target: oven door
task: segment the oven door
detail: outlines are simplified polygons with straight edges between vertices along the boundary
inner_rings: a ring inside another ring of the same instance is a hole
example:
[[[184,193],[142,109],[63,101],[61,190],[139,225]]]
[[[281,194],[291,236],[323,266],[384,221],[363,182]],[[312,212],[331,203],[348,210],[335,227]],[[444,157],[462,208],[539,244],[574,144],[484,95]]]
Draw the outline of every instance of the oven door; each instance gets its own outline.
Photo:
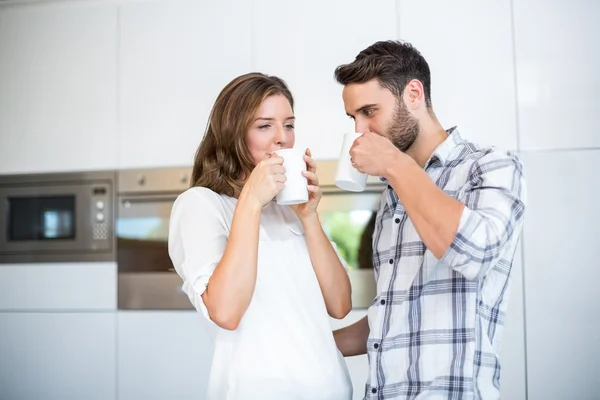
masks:
[[[108,183],[91,184],[87,181],[83,183],[0,186],[0,262],[70,261],[104,261],[114,259],[112,235],[112,209],[111,205],[112,189]]]
[[[168,252],[168,241],[169,219],[172,207],[177,195],[142,195],[136,196],[119,197],[116,230],[118,269],[118,309],[186,309],[193,308],[187,295],[181,290],[182,280],[174,271]]]
[[[323,228],[329,239],[335,243],[340,254],[348,264],[348,272],[352,287],[352,302],[353,308],[369,308],[376,295],[376,287],[372,259],[372,237],[376,215],[383,189],[376,187],[362,192],[350,192],[338,190],[324,190],[318,210]]]

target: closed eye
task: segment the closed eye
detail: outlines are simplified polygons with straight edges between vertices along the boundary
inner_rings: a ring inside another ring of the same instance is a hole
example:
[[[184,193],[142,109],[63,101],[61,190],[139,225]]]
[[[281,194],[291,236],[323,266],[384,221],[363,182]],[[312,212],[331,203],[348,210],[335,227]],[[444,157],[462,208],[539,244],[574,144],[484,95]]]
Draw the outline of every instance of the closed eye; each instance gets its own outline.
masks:
[[[294,125],[292,124],[287,124],[286,123],[285,128],[290,129],[294,129]]]
[[[258,126],[258,129],[266,129],[272,126],[269,124],[265,124],[263,125]]]

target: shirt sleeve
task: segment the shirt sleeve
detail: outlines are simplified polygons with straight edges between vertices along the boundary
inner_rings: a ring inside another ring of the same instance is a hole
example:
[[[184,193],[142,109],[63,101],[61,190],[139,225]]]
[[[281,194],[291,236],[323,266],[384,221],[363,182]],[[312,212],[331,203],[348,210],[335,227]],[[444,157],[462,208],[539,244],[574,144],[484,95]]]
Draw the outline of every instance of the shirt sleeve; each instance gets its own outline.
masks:
[[[470,172],[469,181],[458,200],[465,204],[455,238],[441,259],[441,261],[462,274],[468,279],[477,279],[482,277],[503,258],[512,258],[520,235],[526,203],[526,191],[522,165],[516,155],[497,152],[491,152],[475,162]]]
[[[169,253],[176,271],[183,280],[182,288],[196,309],[204,314],[206,318],[210,320],[208,311],[201,297],[205,290],[211,277],[225,250],[229,234],[229,225],[217,194],[205,188],[192,188],[180,195],[174,204],[171,213],[169,232]]]

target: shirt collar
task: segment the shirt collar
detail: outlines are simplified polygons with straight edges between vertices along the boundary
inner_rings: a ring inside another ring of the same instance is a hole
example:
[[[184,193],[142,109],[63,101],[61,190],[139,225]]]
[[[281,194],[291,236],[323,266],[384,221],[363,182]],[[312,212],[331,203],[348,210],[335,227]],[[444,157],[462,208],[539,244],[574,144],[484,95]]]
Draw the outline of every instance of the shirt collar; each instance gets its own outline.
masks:
[[[429,158],[425,164],[425,169],[437,162],[440,166],[444,166],[448,161],[450,157],[458,145],[459,145],[465,141],[461,136],[456,126],[446,130],[448,137],[436,148]],[[388,185],[388,181],[384,177],[380,177],[380,180]]]
[[[437,161],[442,166],[446,165],[457,146],[458,146],[465,141],[463,139],[455,126],[445,131],[449,135],[434,151],[427,162],[425,164],[425,169]]]

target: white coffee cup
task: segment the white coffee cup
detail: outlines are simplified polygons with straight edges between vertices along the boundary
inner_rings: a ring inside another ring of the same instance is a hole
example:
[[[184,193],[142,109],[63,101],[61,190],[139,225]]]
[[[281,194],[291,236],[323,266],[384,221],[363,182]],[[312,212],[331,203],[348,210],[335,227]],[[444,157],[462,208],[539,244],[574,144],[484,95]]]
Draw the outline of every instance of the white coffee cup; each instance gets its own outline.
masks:
[[[301,173],[306,170],[306,163],[303,157],[305,153],[296,149],[291,148],[289,149],[282,149],[275,152],[275,153],[284,159],[283,165],[286,171],[285,172],[286,180],[284,189],[276,196],[277,203],[281,205],[288,205],[304,203],[308,201],[307,178]]]
[[[335,185],[344,190],[355,192],[359,192],[364,191],[366,186],[368,175],[360,172],[352,166],[350,153],[349,152],[355,140],[363,134],[359,133],[355,133],[351,132],[344,134],[342,146],[338,162],[334,181]]]

